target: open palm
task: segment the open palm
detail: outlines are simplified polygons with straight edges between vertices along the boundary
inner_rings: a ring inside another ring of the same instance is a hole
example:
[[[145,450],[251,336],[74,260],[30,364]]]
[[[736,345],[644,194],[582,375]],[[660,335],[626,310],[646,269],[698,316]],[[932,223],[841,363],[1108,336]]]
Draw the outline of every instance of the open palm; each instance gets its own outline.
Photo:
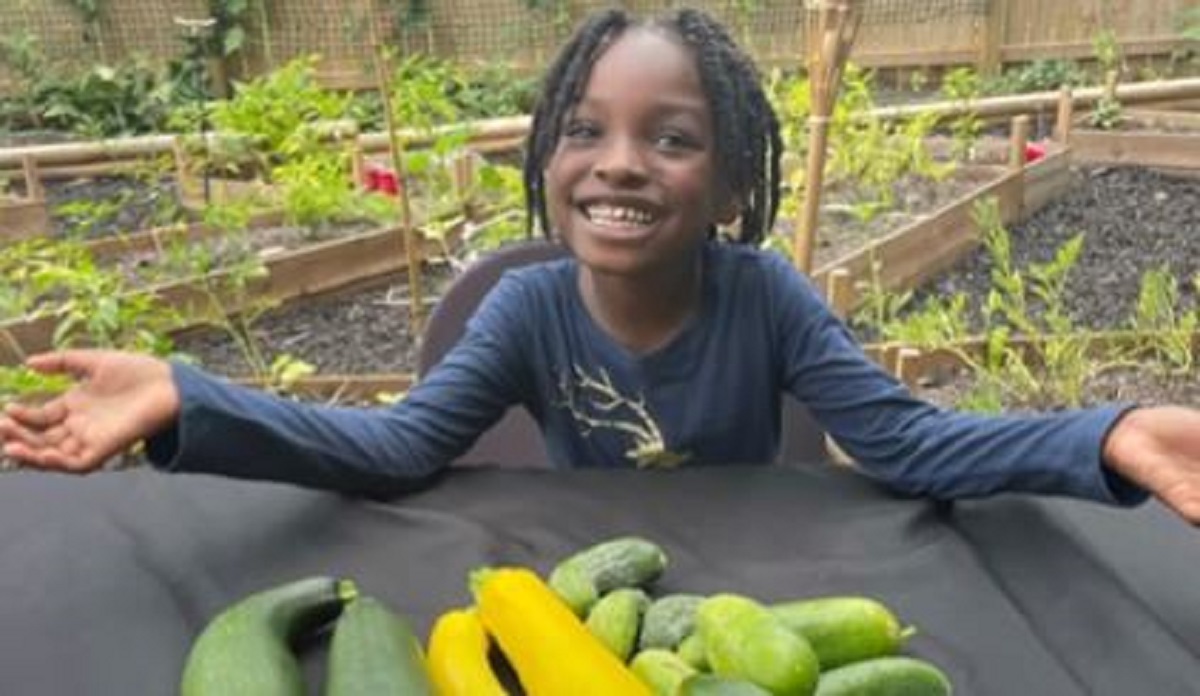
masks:
[[[76,378],[76,384],[66,392],[40,405],[9,404],[0,418],[0,437],[6,455],[29,466],[69,472],[83,473],[97,469],[108,459],[169,424],[178,413],[179,401],[168,363],[150,356],[112,351],[78,350],[34,356],[27,363],[32,369],[49,374],[65,374]]]

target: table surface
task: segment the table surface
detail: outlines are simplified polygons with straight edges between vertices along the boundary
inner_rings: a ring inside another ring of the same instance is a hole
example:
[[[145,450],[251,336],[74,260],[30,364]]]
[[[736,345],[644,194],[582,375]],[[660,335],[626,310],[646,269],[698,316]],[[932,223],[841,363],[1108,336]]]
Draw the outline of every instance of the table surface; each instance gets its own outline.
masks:
[[[860,475],[832,468],[718,467],[673,471],[551,471],[476,469],[454,472],[426,490],[382,503],[280,485],[141,471],[101,474],[84,479],[33,473],[6,474],[0,489],[0,693],[30,695],[172,694],[193,637],[215,613],[244,595],[311,574],[345,576],[407,617],[423,635],[441,611],[469,602],[466,575],[478,566],[509,564],[548,570],[556,560],[592,542],[622,534],[640,534],[663,545],[671,563],[655,591],[740,592],[766,601],[859,593],[880,598],[918,630],[907,651],[940,665],[964,695],[1200,694],[1200,535],[1153,503],[1127,511],[1082,502],[1013,496],[951,504],[896,497]],[[319,648],[303,658],[312,681],[318,681],[323,658]]]

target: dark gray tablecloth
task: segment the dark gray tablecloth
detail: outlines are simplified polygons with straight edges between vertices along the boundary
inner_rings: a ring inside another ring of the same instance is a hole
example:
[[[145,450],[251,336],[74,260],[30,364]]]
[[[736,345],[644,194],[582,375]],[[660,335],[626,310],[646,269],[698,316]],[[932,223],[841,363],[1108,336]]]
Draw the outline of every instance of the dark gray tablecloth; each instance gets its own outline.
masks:
[[[385,504],[281,486],[139,471],[77,479],[21,472],[0,477],[0,691],[18,696],[173,694],[191,640],[213,614],[245,594],[314,573],[350,577],[426,631],[440,611],[467,602],[466,577],[471,568],[489,564],[522,564],[545,570],[558,558],[586,544],[618,534],[636,533],[665,546],[672,562],[660,588],[701,592],[735,590],[769,601],[834,593],[878,596],[919,629],[908,650],[941,665],[962,695],[1200,694],[1200,535],[1153,504],[1129,512],[1078,502],[1009,497],[950,506],[893,497],[858,475],[830,469],[727,467],[671,472],[555,472],[476,470],[456,472],[429,489]],[[323,654],[308,652],[305,666],[317,677]]]

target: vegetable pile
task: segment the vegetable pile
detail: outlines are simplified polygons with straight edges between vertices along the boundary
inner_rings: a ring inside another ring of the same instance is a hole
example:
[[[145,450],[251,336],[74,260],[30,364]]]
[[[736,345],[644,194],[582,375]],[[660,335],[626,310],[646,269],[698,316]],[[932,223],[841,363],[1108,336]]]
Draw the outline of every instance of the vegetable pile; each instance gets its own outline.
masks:
[[[406,620],[372,597],[361,595],[351,581],[312,577],[249,596],[220,613],[199,635],[189,654],[182,681],[182,696],[301,696],[307,692],[291,645],[336,618],[323,693],[333,696],[437,695],[442,696],[503,696],[510,693],[495,667],[503,662],[527,696],[949,696],[950,681],[933,663],[900,653],[914,629],[904,626],[887,606],[870,597],[830,596],[767,604],[737,593],[652,595],[653,584],[667,568],[667,556],[657,544],[637,537],[621,537],[585,548],[559,562],[544,579],[532,569],[516,567],[484,568],[469,578],[475,604],[448,610],[433,625],[425,651]]]

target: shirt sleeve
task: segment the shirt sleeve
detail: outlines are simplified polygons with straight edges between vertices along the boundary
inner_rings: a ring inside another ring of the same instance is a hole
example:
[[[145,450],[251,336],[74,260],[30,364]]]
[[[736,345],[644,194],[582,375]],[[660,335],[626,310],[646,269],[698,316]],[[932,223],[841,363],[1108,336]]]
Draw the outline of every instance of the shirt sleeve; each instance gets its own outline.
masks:
[[[384,408],[339,407],[300,402],[228,382],[181,363],[172,363],[173,376],[181,398],[181,414],[171,428],[147,440],[147,453],[152,464],[166,471],[220,474],[233,477],[277,481],[364,494],[389,494],[425,481],[463,452],[513,404],[526,399],[529,366],[520,349],[527,324],[519,280],[505,275],[469,323],[463,339],[395,406]]]
[[[979,497],[1007,491],[1069,496],[1129,506],[1145,500],[1147,493],[1102,466],[1102,448],[1109,431],[1129,406],[1109,406],[1044,414],[988,416],[942,409],[916,398],[899,382],[868,358],[844,324],[832,313],[808,280],[782,262],[774,273],[774,303],[778,306],[785,388],[810,408],[815,418],[864,471],[905,492],[941,498]]]

